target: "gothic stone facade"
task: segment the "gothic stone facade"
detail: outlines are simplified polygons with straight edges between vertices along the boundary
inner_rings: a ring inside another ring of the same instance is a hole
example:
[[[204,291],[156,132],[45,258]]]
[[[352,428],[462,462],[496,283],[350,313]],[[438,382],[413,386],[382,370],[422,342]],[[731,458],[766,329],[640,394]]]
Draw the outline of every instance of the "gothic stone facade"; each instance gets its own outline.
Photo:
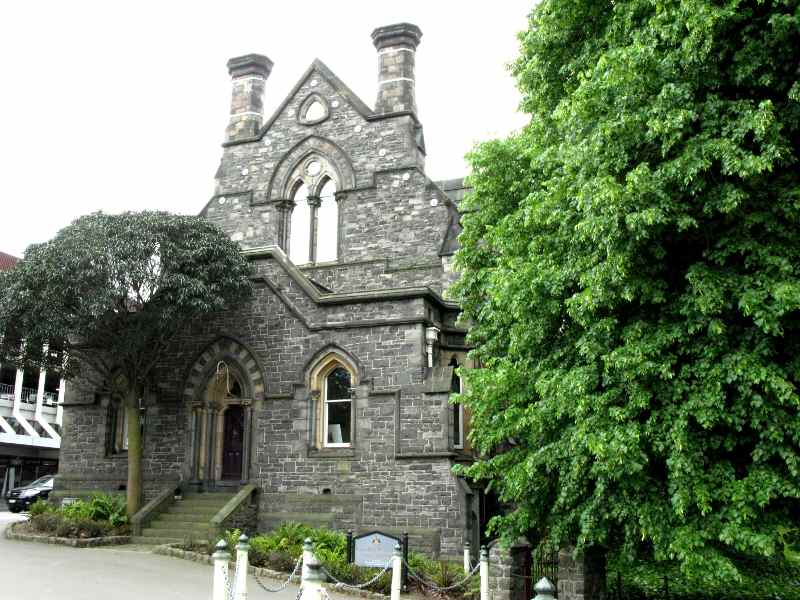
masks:
[[[245,307],[195,323],[176,343],[169,363],[162,365],[157,386],[145,400],[144,475],[147,499],[177,481],[207,489],[250,482],[260,486],[259,527],[266,530],[282,520],[301,520],[342,529],[408,531],[415,545],[456,556],[467,538],[477,547],[476,494],[450,470],[456,462],[470,459],[463,447],[463,418],[448,402],[455,364],[464,364],[464,331],[456,325],[457,307],[442,296],[454,276],[449,267],[459,227],[457,205],[464,192],[461,180],[435,183],[426,177],[424,140],[414,101],[414,60],[421,33],[414,25],[400,24],[377,29],[371,34],[379,57],[378,98],[373,111],[319,61],[314,61],[271,118],[263,123],[262,98],[272,63],[263,55],[242,56],[228,61],[233,86],[231,113],[214,195],[201,213],[240,243],[253,265],[255,295]],[[118,489],[127,481],[119,414],[112,400],[73,384],[65,412],[59,486],[71,489]]]

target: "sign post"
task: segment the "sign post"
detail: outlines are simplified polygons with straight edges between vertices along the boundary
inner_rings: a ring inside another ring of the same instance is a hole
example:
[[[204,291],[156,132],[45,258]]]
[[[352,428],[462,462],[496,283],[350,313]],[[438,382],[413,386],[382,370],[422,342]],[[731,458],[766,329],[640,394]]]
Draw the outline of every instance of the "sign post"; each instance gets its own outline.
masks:
[[[395,545],[400,545],[401,539],[376,531],[357,536],[353,539],[353,563],[358,566],[377,568],[384,568],[389,564],[392,559]]]

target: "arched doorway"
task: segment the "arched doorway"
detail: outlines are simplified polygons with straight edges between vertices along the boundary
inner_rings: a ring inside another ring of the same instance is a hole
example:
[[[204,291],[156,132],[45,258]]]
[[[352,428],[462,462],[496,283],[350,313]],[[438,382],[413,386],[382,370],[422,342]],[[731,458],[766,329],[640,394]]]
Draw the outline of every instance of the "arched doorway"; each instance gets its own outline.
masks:
[[[245,385],[240,367],[233,361],[219,360],[209,377],[201,398],[194,402],[192,408],[192,423],[193,441],[191,475],[193,481],[203,483],[208,488],[230,485],[235,486],[248,481],[251,411],[252,399]]]

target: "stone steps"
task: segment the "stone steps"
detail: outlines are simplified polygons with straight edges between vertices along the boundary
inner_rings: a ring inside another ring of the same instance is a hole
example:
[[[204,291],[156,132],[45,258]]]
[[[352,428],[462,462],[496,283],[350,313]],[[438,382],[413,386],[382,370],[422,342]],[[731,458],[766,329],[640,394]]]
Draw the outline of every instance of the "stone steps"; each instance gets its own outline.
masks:
[[[209,532],[211,518],[233,498],[235,494],[223,492],[211,492],[209,493],[194,493],[186,495],[180,500],[173,501],[165,511],[155,517],[142,531],[142,536],[134,536],[133,543],[154,544],[179,543],[191,538],[196,541],[206,539]]]

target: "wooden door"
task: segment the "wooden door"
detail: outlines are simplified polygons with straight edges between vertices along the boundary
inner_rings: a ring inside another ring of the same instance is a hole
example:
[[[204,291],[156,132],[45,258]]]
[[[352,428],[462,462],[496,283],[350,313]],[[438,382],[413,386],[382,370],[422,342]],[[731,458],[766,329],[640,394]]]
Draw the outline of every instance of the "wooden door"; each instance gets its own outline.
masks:
[[[242,479],[243,442],[244,434],[244,412],[242,406],[232,405],[224,412],[224,426],[222,456],[222,466],[221,479],[231,481],[238,481]]]

